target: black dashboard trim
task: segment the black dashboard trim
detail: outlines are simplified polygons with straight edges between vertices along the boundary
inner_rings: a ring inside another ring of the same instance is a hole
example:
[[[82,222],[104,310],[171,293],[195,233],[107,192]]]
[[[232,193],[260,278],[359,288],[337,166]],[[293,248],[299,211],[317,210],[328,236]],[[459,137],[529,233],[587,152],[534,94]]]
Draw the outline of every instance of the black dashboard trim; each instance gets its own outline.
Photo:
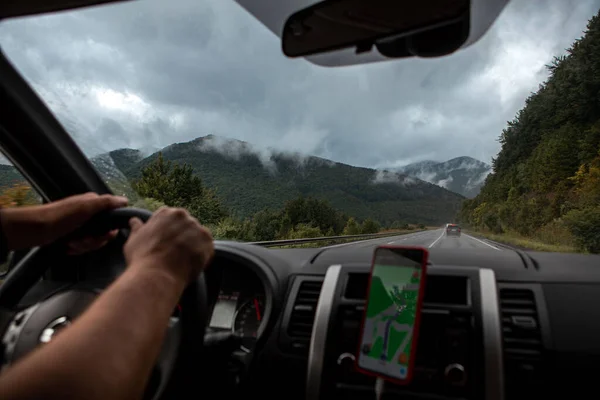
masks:
[[[498,291],[495,274],[493,270],[483,268],[479,270],[479,277],[481,301],[481,313],[484,343],[485,381],[485,398],[488,400],[504,400],[504,374],[503,361],[502,330],[499,307]]]
[[[432,265],[427,274],[442,276],[463,276],[468,279],[471,292],[468,305],[425,303],[426,308],[423,312],[435,312],[439,310],[462,312],[472,311],[475,318],[475,329],[481,332],[481,336],[473,339],[477,341],[476,347],[482,350],[475,356],[478,364],[484,367],[479,371],[472,371],[471,379],[481,384],[476,390],[481,398],[493,400],[504,400],[504,371],[501,367],[503,359],[502,346],[502,336],[498,294],[494,270],[477,267],[464,267],[453,265]],[[327,329],[320,331],[324,335],[331,336],[329,330],[338,310],[338,305],[364,305],[364,300],[348,299],[344,298],[343,291],[349,274],[359,271],[365,272],[365,265],[361,263],[349,263],[343,265],[337,278],[337,287],[333,292],[332,310],[328,312],[330,320]],[[306,388],[307,399],[318,399],[322,391],[323,382],[328,373],[326,364],[327,354],[322,354],[323,361],[319,371],[319,385]],[[394,389],[386,390],[400,395],[409,395],[409,391]],[[312,363],[308,363],[308,374],[315,373],[311,369]],[[316,319],[313,329],[313,336],[317,325]],[[313,380],[308,380],[308,384],[314,385]],[[490,389],[485,385],[490,381]],[[320,340],[333,339],[329,337]],[[486,348],[492,346],[491,351]],[[490,318],[489,322],[483,319]]]
[[[552,340],[551,328],[547,305],[542,284],[536,283],[518,283],[497,281],[498,291],[505,289],[524,289],[532,291],[535,301],[540,328],[543,347],[546,349],[553,349],[554,347]]]
[[[279,335],[279,344],[286,356],[294,356],[302,359],[306,359],[306,355],[297,354],[290,351],[294,339],[288,332],[294,309],[301,285],[305,282],[315,282],[322,283],[324,278],[323,275],[296,275],[291,282],[289,291],[287,293],[286,297],[288,300],[286,305],[282,312],[281,321],[281,329]]]
[[[540,398],[556,396],[555,388],[554,384],[564,378],[564,371],[554,358],[556,349],[553,339],[553,334],[545,290],[549,284],[531,283],[520,283],[497,281],[499,296],[499,301],[503,300],[500,291],[507,289],[528,290],[533,294],[534,302],[542,346],[537,373],[543,380],[547,380],[547,382],[540,381],[539,378],[534,378],[528,381],[514,382],[514,377],[519,375],[519,370],[514,367],[514,362],[504,362],[505,382],[505,386],[506,395],[510,398],[514,397],[515,392],[519,393],[521,397],[526,398],[531,396],[530,393]],[[503,360],[507,357],[503,351]],[[528,392],[522,389],[526,385]],[[560,377],[555,381],[554,376]],[[580,383],[578,390],[583,386]],[[568,291],[565,295],[569,295]],[[587,343],[584,339],[583,343]]]
[[[318,400],[320,396],[321,382],[322,377],[326,343],[330,321],[330,316],[332,311],[342,266],[339,264],[332,265],[327,269],[317,305],[312,332],[309,349],[306,391],[306,400]]]

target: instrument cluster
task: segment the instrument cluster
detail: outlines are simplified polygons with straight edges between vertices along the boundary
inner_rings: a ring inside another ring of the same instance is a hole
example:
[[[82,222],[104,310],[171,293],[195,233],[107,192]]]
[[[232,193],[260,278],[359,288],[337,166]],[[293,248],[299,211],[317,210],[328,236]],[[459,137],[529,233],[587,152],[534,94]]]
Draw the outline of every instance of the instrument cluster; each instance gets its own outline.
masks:
[[[216,331],[230,331],[240,334],[243,338],[242,350],[249,353],[253,349],[259,334],[261,326],[265,323],[266,293],[264,285],[260,278],[250,269],[243,265],[231,263],[222,265],[219,269],[220,283],[217,296],[213,306],[209,324],[210,329]]]

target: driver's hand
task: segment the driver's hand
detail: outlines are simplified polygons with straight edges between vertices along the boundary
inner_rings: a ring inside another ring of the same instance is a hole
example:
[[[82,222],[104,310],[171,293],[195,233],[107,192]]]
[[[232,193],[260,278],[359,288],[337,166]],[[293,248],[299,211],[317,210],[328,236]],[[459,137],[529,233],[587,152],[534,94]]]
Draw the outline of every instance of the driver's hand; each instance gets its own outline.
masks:
[[[128,202],[126,198],[112,195],[99,195],[95,193],[84,193],[46,204],[32,206],[5,208],[0,211],[0,224],[7,241],[8,249],[16,250],[45,245],[50,243],[72,232],[81,226],[97,213],[126,206]],[[70,253],[79,253],[96,249],[102,246],[116,234],[115,230],[101,237],[82,238],[69,243]]]
[[[131,233],[124,247],[124,254],[129,268],[150,268],[160,270],[186,283],[195,278],[208,265],[214,254],[214,245],[211,233],[184,209],[179,208],[161,207],[145,224],[137,218],[130,219]]]

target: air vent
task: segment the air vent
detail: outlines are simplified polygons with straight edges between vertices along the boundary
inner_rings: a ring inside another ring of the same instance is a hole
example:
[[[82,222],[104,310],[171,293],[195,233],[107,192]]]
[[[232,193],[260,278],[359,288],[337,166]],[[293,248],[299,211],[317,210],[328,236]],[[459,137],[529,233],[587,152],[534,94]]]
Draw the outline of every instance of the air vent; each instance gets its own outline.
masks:
[[[300,285],[293,307],[287,331],[288,335],[291,340],[291,347],[293,351],[302,354],[307,354],[311,336],[317,304],[322,286],[322,281],[303,281]]]
[[[536,393],[536,388],[539,383],[540,370],[543,365],[543,346],[535,296],[534,292],[529,289],[505,288],[500,290],[500,301],[503,335],[505,373],[507,389],[507,398],[521,397]]]

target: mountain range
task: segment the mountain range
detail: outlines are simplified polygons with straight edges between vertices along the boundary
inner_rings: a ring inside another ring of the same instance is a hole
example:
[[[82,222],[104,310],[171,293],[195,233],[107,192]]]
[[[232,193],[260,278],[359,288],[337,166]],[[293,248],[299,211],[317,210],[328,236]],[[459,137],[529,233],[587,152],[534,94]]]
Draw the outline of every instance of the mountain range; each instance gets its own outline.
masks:
[[[492,170],[491,166],[483,162],[470,157],[463,156],[443,162],[432,161],[428,160],[410,164],[394,169],[394,170],[440,186],[469,198],[475,197],[480,191],[484,183],[486,178]]]
[[[141,170],[154,161],[161,152],[165,160],[189,164],[207,187],[214,189],[225,205],[238,217],[248,217],[263,209],[279,209],[288,201],[300,196],[313,197],[329,201],[333,207],[360,220],[371,217],[387,225],[396,221],[408,223],[441,224],[453,220],[463,200],[463,196],[439,186],[398,171],[386,171],[352,166],[317,157],[274,151],[262,151],[245,142],[209,135],[187,142],[173,144],[149,155],[135,149],[119,149],[95,157],[91,160],[115,193],[136,197],[131,188],[130,182],[141,177]],[[0,166],[0,187],[18,179],[18,173],[10,166]]]

